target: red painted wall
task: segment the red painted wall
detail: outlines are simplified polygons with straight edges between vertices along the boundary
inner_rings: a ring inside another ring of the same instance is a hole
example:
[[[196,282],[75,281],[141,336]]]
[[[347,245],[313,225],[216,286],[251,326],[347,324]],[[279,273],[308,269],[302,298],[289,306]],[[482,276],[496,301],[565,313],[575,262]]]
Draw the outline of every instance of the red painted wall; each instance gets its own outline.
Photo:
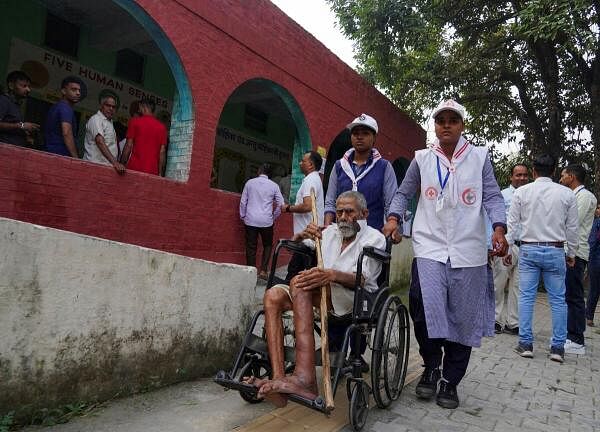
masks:
[[[293,95],[305,116],[314,146],[328,146],[351,119],[363,111],[373,115],[381,125],[377,146],[386,159],[393,160],[400,156],[412,159],[414,150],[424,147],[426,132],[309,34],[268,1],[218,0],[138,0],[139,4],[154,18],[176,47],[189,79],[194,100],[195,124],[189,180],[183,183],[135,172],[119,176],[109,167],[0,144],[0,216],[215,261],[244,263],[244,232],[238,215],[239,195],[209,188],[216,129],[221,111],[231,93],[244,82],[253,78],[267,78],[284,87]],[[284,214],[276,223],[276,238],[291,235],[291,215]]]

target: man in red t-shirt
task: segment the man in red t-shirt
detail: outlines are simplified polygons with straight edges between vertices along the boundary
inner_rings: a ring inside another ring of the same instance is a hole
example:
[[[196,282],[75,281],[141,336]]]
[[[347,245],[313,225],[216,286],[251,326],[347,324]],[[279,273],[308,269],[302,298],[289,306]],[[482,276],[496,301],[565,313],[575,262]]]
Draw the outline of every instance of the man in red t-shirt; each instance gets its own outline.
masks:
[[[139,103],[139,110],[142,116],[132,118],[129,122],[126,136],[127,140],[121,158],[122,162],[127,161],[127,169],[158,175],[163,175],[163,168],[165,164],[166,152],[167,134],[165,126],[155,118],[153,114],[155,107],[154,101],[147,99],[142,99]]]

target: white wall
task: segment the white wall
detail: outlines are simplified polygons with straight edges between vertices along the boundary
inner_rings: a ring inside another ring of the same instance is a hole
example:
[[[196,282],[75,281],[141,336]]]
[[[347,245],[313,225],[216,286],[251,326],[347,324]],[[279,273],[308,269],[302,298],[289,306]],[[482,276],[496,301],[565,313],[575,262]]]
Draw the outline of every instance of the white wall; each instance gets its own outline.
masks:
[[[99,400],[202,375],[212,374],[216,369],[230,366],[254,304],[256,270],[249,267],[215,263],[0,218],[0,413],[24,407],[30,410],[76,401]]]

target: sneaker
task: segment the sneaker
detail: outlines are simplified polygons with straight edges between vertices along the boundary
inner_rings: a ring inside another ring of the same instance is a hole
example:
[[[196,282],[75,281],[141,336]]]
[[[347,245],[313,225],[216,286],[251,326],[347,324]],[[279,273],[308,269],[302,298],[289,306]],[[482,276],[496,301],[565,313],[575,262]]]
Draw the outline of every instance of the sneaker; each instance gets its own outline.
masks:
[[[565,351],[563,348],[555,347],[551,347],[549,356],[550,360],[560,363],[564,363],[564,355]]]
[[[454,409],[458,407],[459,403],[456,386],[451,384],[443,379],[440,382],[440,386],[439,391],[437,395],[436,402],[441,407],[449,409]]]
[[[439,368],[430,368],[426,367],[423,373],[419,382],[416,387],[416,394],[418,398],[425,399],[431,399],[435,394],[437,390],[437,384],[441,377],[441,373]]]
[[[584,355],[585,355],[585,345],[576,343],[568,339],[567,339],[564,345],[564,352],[569,354]]]
[[[525,358],[533,358],[533,346],[530,344],[526,344],[519,342],[518,346],[515,348],[515,352],[519,354],[521,356]]]
[[[518,326],[513,328],[505,327],[504,329],[504,333],[505,333],[518,336],[519,334],[519,328]]]
[[[495,322],[495,334],[501,334],[503,330],[503,326],[497,322]]]

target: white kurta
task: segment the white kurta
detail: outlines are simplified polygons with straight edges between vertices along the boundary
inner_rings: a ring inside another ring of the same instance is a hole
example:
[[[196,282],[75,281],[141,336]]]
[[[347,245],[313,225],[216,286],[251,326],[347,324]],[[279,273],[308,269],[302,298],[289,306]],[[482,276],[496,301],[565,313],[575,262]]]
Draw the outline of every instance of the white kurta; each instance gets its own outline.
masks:
[[[385,250],[386,242],[384,235],[379,231],[367,225],[365,220],[359,220],[361,229],[353,242],[341,252],[342,237],[336,224],[331,224],[323,231],[322,246],[324,268],[329,268],[348,273],[355,273],[359,255],[365,246],[371,246]],[[342,315],[352,312],[354,291],[334,283],[331,287],[332,304],[337,315]],[[365,289],[371,293],[377,290],[377,279],[381,271],[381,264],[371,258],[364,258],[362,272],[365,279]]]

